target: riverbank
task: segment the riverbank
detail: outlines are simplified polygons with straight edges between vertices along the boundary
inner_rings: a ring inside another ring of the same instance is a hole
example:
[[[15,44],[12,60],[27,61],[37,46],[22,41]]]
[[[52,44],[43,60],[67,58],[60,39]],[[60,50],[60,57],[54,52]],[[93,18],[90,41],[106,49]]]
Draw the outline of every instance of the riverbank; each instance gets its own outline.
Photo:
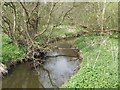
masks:
[[[71,77],[72,78],[61,87],[63,88],[96,88],[117,88],[118,86],[118,39],[114,38],[115,37],[109,38],[111,37],[104,36],[103,39],[101,37],[92,35],[87,35],[89,36],[85,36],[77,38],[75,42],[76,46],[82,51],[83,61],[81,64],[81,69],[75,75]]]
[[[118,38],[116,38],[116,35],[114,36],[109,37],[103,36],[103,40],[100,36],[95,36],[94,34],[92,35],[82,36],[76,39],[75,44],[82,52],[81,52],[83,59],[83,61],[81,65],[81,69],[79,70],[77,74],[73,75],[69,81],[65,83],[62,87],[67,88],[72,88],[76,87],[81,88],[103,88],[101,87],[108,88],[116,88],[118,85],[118,70],[117,72],[118,62],[117,56],[118,54]],[[11,41],[7,39],[8,40],[3,40],[3,44],[2,42],[3,48],[3,57],[5,61],[4,63],[7,61],[12,60],[18,57],[21,57],[23,53],[22,50],[23,49],[18,49],[16,46],[9,42]]]
[[[22,48],[18,48],[15,44],[14,45],[12,41],[7,35],[3,34],[2,35],[2,44],[1,42],[2,46],[2,59],[1,57],[0,62],[4,63],[5,65],[8,61],[9,62],[12,60],[16,60],[16,59],[24,56],[24,52]]]
[[[6,35],[4,34],[0,34],[2,37],[1,36],[2,44],[1,42],[2,46],[2,48],[1,52],[2,50],[1,54],[2,52],[0,59],[0,77],[2,77],[8,73],[7,63],[9,63],[13,60],[17,60],[16,59],[24,56],[24,52],[22,48],[18,48],[17,46],[13,44],[11,39]]]

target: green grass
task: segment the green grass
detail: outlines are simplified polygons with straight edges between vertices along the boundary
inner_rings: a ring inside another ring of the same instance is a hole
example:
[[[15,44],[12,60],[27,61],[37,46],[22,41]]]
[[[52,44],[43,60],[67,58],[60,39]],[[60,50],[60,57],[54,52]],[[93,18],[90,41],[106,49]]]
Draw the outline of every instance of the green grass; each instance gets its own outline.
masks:
[[[11,40],[7,35],[3,34],[2,37],[2,59],[0,59],[0,62],[6,63],[6,62],[22,57],[24,54],[23,49],[19,48],[15,45],[13,44]]]
[[[86,36],[81,37],[77,39],[76,39],[75,43],[77,47],[81,50],[81,54],[83,58],[83,60],[81,64],[81,69],[74,75],[70,78],[70,80],[65,83],[62,87],[63,88],[96,88],[117,88],[118,84],[118,61],[117,57],[118,53],[118,39],[112,38],[108,38],[105,36],[104,35],[103,40],[100,36],[88,35]],[[103,44],[100,43],[104,42],[103,43]]]
[[[95,34],[91,34],[89,35],[83,36],[76,39],[75,44],[81,51],[81,55],[83,58],[83,60],[80,66],[81,66],[81,69],[74,75],[70,78],[70,80],[65,83],[62,87],[67,88],[103,88],[116,88],[118,85],[118,61],[117,57],[118,53],[118,38],[115,37],[117,37],[116,34],[111,35],[110,38],[106,36],[103,37],[103,39],[99,36],[95,36]],[[12,42],[11,44],[11,39],[6,35],[2,35],[2,55],[3,59],[0,59],[0,62],[4,62],[4,63],[15,59],[23,56],[24,54],[23,49],[16,47]],[[70,35],[73,33],[61,30],[60,31],[60,32],[57,31],[53,33],[57,36],[58,34],[63,35]]]

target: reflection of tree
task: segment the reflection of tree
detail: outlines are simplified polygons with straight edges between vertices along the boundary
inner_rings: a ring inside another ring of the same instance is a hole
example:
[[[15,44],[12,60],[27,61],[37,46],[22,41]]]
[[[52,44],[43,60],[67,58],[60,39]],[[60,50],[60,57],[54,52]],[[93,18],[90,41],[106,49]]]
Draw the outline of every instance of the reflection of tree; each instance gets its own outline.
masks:
[[[48,76],[49,79],[52,86],[57,88],[59,87],[55,85],[52,80],[50,74],[49,70],[47,70],[46,67],[45,69],[43,65],[41,66],[43,70],[47,72]]]
[[[44,67],[41,63],[40,68],[42,68],[44,72],[45,71],[46,71],[48,75],[48,80],[49,78],[50,83],[52,86],[53,87],[58,88],[58,86],[54,84],[50,75],[49,69],[48,71],[45,67],[44,69]],[[35,68],[35,69],[37,72],[39,76],[40,74],[36,67]],[[44,86],[40,81],[41,86],[44,88]]]

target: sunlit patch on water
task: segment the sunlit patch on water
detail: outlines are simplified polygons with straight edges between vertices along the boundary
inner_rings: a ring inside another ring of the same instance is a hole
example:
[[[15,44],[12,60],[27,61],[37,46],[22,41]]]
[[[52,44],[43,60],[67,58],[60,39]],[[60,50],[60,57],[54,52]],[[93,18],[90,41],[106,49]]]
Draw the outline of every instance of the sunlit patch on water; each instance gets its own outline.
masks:
[[[49,58],[48,62],[45,63],[44,68],[48,70],[49,70],[51,77],[51,78],[53,82],[56,86],[61,86],[65,81],[69,79],[69,77],[75,73],[75,70],[74,72],[75,67],[79,65],[79,60],[73,61],[72,62],[72,58],[63,56],[58,56],[60,57]],[[44,87],[52,87],[52,86],[48,77],[48,76],[47,72],[44,72],[40,70],[40,74],[41,72],[40,77],[41,78],[42,78],[44,79],[39,79],[40,81],[41,82],[47,86]],[[43,75],[46,79],[46,81],[43,77]]]
[[[40,67],[35,70],[31,70],[30,68],[30,64],[29,62],[24,64],[22,64],[16,67],[13,71],[13,72],[8,75],[3,79],[2,83],[2,87],[5,88],[44,88],[59,87],[65,82],[76,72],[75,69],[76,67],[80,65],[81,60],[77,57],[78,52],[75,51],[75,50],[68,48],[67,48],[63,50],[56,50],[48,52],[47,56],[46,61],[43,66],[43,67],[44,68]],[[67,47],[68,45],[64,43],[65,44],[61,47],[65,48],[63,46]],[[49,75],[48,73],[49,71]]]

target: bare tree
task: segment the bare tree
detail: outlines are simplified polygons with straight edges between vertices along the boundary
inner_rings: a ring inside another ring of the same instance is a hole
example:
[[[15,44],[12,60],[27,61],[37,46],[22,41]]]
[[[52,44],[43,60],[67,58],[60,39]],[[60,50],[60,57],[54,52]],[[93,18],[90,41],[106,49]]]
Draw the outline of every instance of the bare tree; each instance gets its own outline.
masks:
[[[52,35],[58,26],[65,24],[65,25],[71,23],[76,27],[81,27],[88,30],[101,29],[103,30],[105,25],[106,26],[107,26],[106,22],[111,22],[108,18],[113,16],[108,16],[106,15],[107,7],[111,4],[105,3],[97,3],[99,4],[93,3],[74,3],[76,2],[69,3],[51,2],[46,3],[38,2],[32,2],[34,3],[26,2],[4,2],[2,6],[2,24],[3,32],[7,34],[13,41],[16,45],[23,45],[27,47],[36,46],[40,46],[37,44],[41,42],[37,41],[37,40],[40,36],[41,39],[45,38],[44,42],[45,42],[49,41],[52,36]]]

